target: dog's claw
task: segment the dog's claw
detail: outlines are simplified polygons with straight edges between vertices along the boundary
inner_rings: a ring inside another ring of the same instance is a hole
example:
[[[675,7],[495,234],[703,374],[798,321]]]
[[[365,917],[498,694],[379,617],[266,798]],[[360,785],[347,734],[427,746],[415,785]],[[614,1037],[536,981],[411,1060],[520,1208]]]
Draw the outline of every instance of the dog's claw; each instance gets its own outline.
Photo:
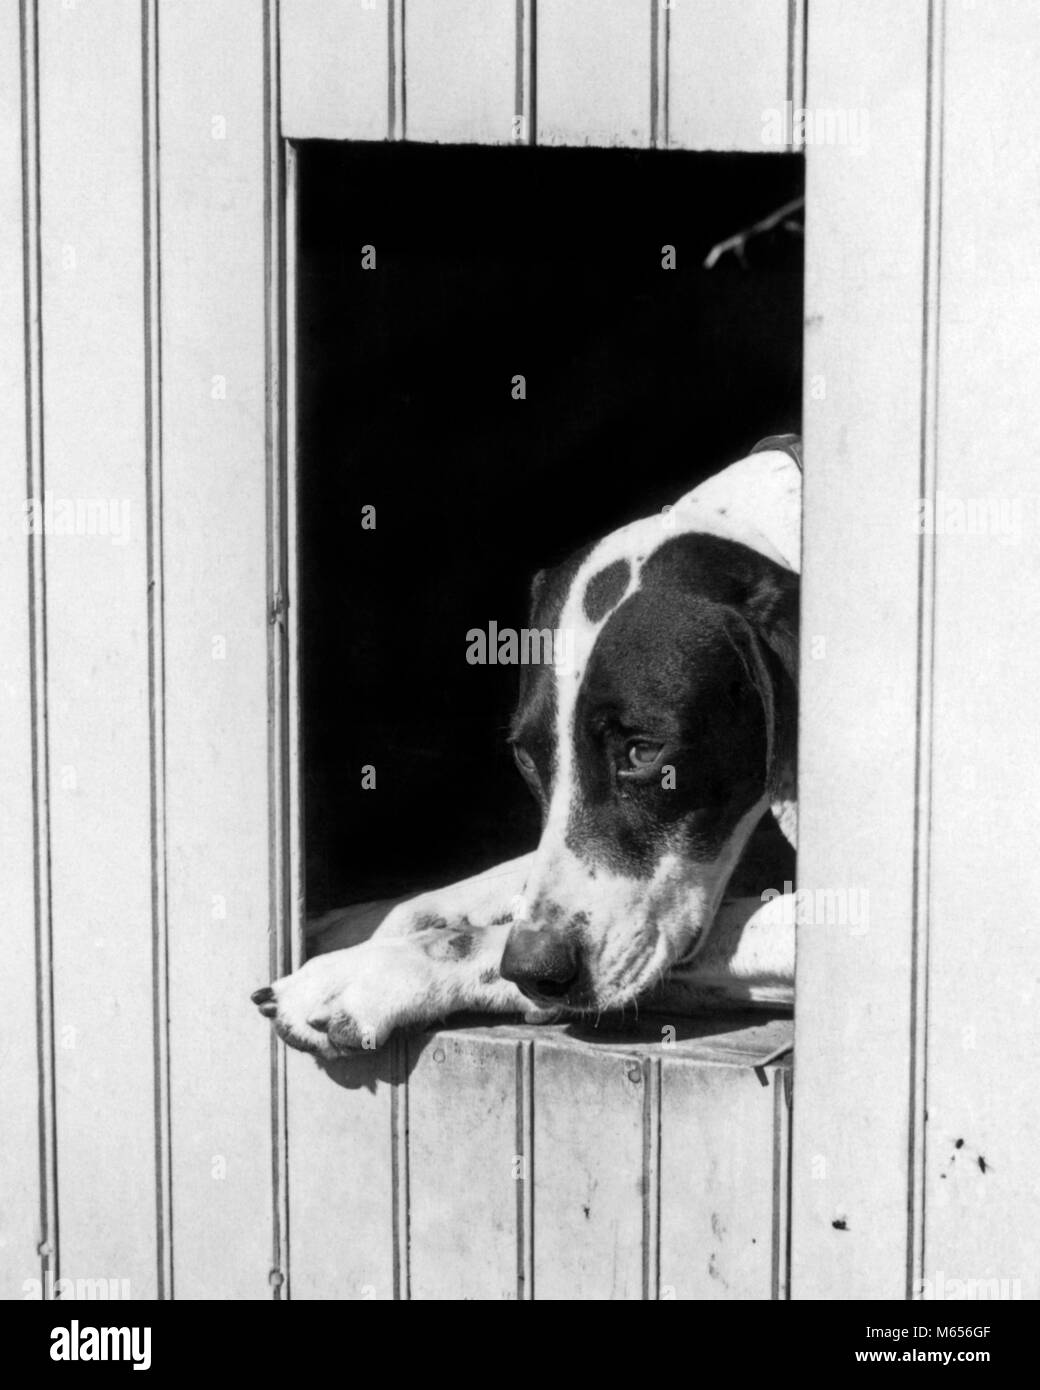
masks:
[[[264,1017],[273,1018],[277,1012],[277,1005],[275,1001],[274,992],[272,986],[265,986],[253,992],[250,997],[252,1002],[257,1005],[259,1011]]]

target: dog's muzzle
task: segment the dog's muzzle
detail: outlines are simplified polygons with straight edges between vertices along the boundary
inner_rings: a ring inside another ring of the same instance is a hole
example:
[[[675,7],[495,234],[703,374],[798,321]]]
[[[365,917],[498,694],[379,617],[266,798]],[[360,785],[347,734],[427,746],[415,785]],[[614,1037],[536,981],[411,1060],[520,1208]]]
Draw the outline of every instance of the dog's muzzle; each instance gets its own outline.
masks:
[[[558,1005],[574,1002],[572,997],[578,984],[581,966],[578,944],[573,937],[548,929],[532,930],[517,926],[509,936],[500,966],[501,977],[515,984],[533,1002],[543,1005]]]

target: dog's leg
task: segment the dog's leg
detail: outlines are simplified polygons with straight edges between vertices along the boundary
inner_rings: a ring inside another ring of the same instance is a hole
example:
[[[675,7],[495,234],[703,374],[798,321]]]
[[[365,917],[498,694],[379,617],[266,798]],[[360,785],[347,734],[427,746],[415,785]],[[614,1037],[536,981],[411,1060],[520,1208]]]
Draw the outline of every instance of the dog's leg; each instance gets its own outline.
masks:
[[[794,1002],[795,928],[795,899],[793,894],[779,895],[763,903],[760,898],[744,898],[722,903],[705,945],[687,965],[679,965],[666,975],[646,1002],[651,1011],[692,1012],[718,1006],[757,1004],[790,1009]]]
[[[551,1015],[532,1010],[531,1004],[514,985],[502,980],[498,971],[515,907],[524,890],[531,856],[524,856],[457,884],[407,900],[393,907],[367,938],[350,948],[316,956],[296,972],[255,993],[254,1000],[288,1044],[331,1060],[350,1051],[380,1047],[396,1027],[437,1022],[456,1012],[468,1010],[520,1014],[543,1019]],[[345,911],[340,916],[339,930],[350,930]],[[366,933],[371,926],[371,915],[364,925]]]

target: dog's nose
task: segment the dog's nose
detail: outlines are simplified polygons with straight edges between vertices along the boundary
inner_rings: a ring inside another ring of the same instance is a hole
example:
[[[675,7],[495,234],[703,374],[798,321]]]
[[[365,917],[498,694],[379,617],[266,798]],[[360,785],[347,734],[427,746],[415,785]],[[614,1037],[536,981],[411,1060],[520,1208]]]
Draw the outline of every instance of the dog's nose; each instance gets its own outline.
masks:
[[[524,994],[535,1000],[564,1000],[577,979],[580,968],[577,946],[573,940],[547,930],[530,930],[516,927],[509,936],[500,967],[501,976],[517,985]]]

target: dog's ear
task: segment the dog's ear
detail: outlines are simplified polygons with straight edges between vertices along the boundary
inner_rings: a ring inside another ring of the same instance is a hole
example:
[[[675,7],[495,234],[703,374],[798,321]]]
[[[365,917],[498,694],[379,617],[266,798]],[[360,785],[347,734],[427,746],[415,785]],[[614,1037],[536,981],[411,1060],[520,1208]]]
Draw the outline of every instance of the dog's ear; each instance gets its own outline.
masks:
[[[540,603],[544,592],[547,572],[544,568],[536,572],[531,581],[529,593],[529,613],[532,624],[538,612]]]
[[[767,725],[767,788],[774,816],[791,845],[797,845],[797,701],[799,649],[799,576],[771,563],[757,575],[740,608],[753,636],[755,681],[762,699]]]
[[[756,579],[742,606],[744,614],[758,638],[777,658],[784,672],[797,691],[798,684],[799,642],[799,603],[800,581],[797,575],[777,565],[770,564]]]

